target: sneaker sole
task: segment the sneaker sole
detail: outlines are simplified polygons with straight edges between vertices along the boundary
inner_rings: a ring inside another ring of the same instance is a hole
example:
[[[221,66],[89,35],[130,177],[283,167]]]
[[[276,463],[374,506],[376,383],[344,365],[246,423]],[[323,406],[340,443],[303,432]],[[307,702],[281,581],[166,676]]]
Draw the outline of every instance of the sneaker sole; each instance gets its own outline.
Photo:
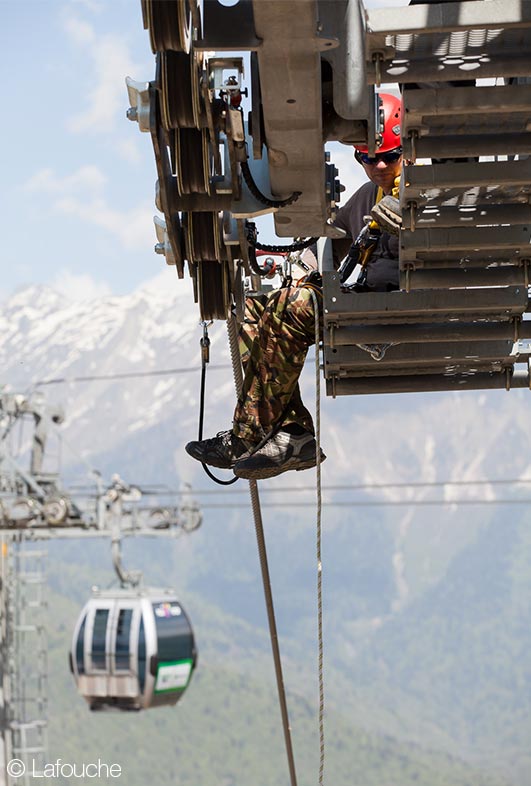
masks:
[[[312,468],[316,466],[315,455],[311,458],[304,461],[299,461],[296,459],[289,460],[281,466],[275,466],[250,469],[240,468],[236,465],[234,468],[234,474],[240,478],[250,480],[259,480],[271,478],[292,470],[301,471]],[[326,455],[322,452],[320,464],[326,459]]]

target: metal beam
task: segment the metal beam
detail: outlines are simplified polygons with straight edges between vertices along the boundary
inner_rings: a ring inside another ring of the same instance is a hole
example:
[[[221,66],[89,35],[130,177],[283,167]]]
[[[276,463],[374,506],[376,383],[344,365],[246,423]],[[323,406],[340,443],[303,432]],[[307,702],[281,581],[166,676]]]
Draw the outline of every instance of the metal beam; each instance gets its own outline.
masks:
[[[528,306],[527,289],[519,287],[489,288],[465,290],[424,290],[416,292],[360,293],[341,291],[337,274],[325,273],[323,277],[324,283],[324,321],[327,326],[331,323],[351,324],[426,321],[433,322],[436,317],[461,318],[469,320],[475,317],[493,318],[502,314],[506,319],[521,315]]]
[[[275,226],[277,234],[282,237],[297,235],[305,236],[326,235],[327,208],[325,190],[325,168],[322,123],[321,64],[320,54],[321,42],[318,26],[317,0],[297,0],[287,3],[282,0],[253,0],[256,35],[263,41],[257,53],[264,123],[272,192],[275,197],[285,197],[297,191],[302,193],[298,200],[275,215]]]
[[[371,378],[327,380],[326,385],[327,395],[335,396],[340,395],[429,392],[446,391],[463,391],[489,389],[530,388],[530,376],[528,370],[516,370],[513,374],[501,372],[491,373],[481,373],[455,376],[435,375],[417,375],[376,378]]]
[[[218,51],[250,51],[258,49],[261,43],[255,32],[252,0],[240,0],[237,4],[229,6],[223,5],[216,0],[203,0],[203,38],[195,41],[193,45],[195,50]]]
[[[481,269],[453,268],[441,269],[426,267],[419,270],[411,270],[407,269],[400,272],[400,286],[407,291],[418,289],[460,287],[507,286],[512,285],[527,287],[529,282],[529,274],[526,267],[507,265],[493,268]]]
[[[414,198],[420,203],[426,200],[426,189],[463,188],[469,189],[476,188],[497,186],[528,186],[531,182],[531,159],[520,161],[487,162],[469,163],[447,163],[422,166],[405,166],[403,174],[405,192],[404,196],[405,200]]]
[[[334,331],[334,347],[340,347],[345,345],[364,344],[381,344],[393,342],[402,344],[423,342],[423,343],[451,341],[457,342],[505,340],[517,340],[521,338],[531,339],[531,320],[517,321],[515,322],[453,322],[446,324],[433,323],[429,324],[353,326],[342,326]],[[330,346],[330,334],[325,329],[324,340],[325,346]]]
[[[453,86],[449,87],[414,89],[405,88],[403,92],[404,110],[403,133],[418,124],[429,124],[429,119],[443,116],[450,119],[455,115],[466,115],[469,119],[476,114],[487,115],[492,119],[492,124],[496,124],[496,115],[507,113],[528,113],[531,106],[531,85],[501,85],[499,86],[462,87]]]
[[[325,374],[328,378],[335,372],[343,376],[349,376],[370,373],[382,376],[392,372],[404,374],[426,367],[466,366],[472,368],[479,365],[487,367],[495,364],[507,366],[515,363],[515,358],[510,357],[513,346],[513,340],[503,341],[482,341],[427,343],[396,345],[390,344],[382,353],[381,359],[372,359],[370,351],[359,346],[342,346],[332,350],[325,351]]]
[[[458,206],[453,206],[430,204],[417,208],[413,207],[413,224],[411,220],[412,216],[411,209],[406,206],[402,208],[402,228],[410,230],[412,226],[416,229],[426,229],[448,227],[501,225],[505,224],[513,226],[524,224],[531,224],[531,205],[522,203],[500,204],[479,203],[477,204],[462,204]]]
[[[467,227],[418,229],[414,232],[402,232],[400,238],[400,261],[414,260],[417,254],[428,251],[445,251],[450,257],[454,251],[462,252],[485,249],[490,253],[502,249],[518,249],[525,253],[531,252],[530,246],[531,236],[531,226],[522,225],[514,227]]]
[[[444,158],[503,155],[526,155],[531,153],[531,133],[498,133],[482,134],[470,124],[463,127],[463,135],[438,136],[434,135],[415,137],[403,137],[403,143],[404,157],[409,160],[415,160],[419,158]]]
[[[482,54],[467,56],[466,61],[451,59],[439,58],[435,55],[430,56],[426,55],[423,59],[413,59],[402,56],[380,63],[371,62],[367,63],[367,81],[371,85],[389,82],[414,83],[439,82],[443,83],[451,81],[470,80],[472,73],[474,78],[517,77],[531,73],[531,58],[526,53],[529,47],[523,47],[515,57],[491,52],[491,56],[486,58]]]
[[[503,29],[526,28],[531,24],[531,4],[525,0],[491,0],[487,3],[483,0],[473,0],[465,2],[449,2],[437,4],[426,4],[395,8],[382,8],[366,10],[366,24],[368,36],[370,37],[406,34],[417,34],[428,35],[432,33],[438,34],[447,32],[483,29]]]

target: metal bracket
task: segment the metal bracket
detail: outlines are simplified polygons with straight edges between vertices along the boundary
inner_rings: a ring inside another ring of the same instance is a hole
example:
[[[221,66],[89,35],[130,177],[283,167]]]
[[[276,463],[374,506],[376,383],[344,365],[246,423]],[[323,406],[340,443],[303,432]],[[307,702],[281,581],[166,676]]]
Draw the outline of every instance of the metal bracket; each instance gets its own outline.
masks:
[[[151,113],[150,99],[149,82],[139,82],[132,80],[130,77],[126,77],[126,83],[130,105],[126,115],[129,120],[138,122],[139,128],[141,132],[150,132],[150,111]]]
[[[175,265],[176,263],[175,257],[172,250],[167,230],[166,222],[158,216],[154,216],[154,222],[157,239],[157,243],[154,248],[155,253],[160,254],[165,256],[167,266],[168,265]]]

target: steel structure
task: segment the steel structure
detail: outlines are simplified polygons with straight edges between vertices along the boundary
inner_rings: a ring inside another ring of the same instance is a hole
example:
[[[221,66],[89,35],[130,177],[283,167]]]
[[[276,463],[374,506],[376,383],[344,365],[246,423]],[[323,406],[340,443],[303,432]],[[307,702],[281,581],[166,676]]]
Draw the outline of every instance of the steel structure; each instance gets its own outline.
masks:
[[[121,559],[120,545],[123,537],[132,536],[157,537],[177,537],[200,526],[201,515],[195,502],[185,492],[179,504],[167,504],[167,497],[161,502],[155,494],[147,505],[141,490],[127,484],[116,474],[108,485],[97,475],[91,488],[69,490],[62,487],[58,468],[51,472],[44,459],[49,436],[63,420],[63,413],[57,408],[47,406],[42,394],[25,395],[0,393],[0,786],[28,786],[43,775],[47,751],[47,649],[44,617],[46,606],[46,541],[60,538],[104,537],[110,539],[114,566],[122,585],[140,582],[141,573],[124,570]],[[9,771],[7,764],[15,759],[22,763],[21,774]]]
[[[143,84],[127,80],[131,107],[127,115],[152,136],[158,175],[156,204],[165,219],[156,218],[158,250],[182,277],[187,264],[203,318],[225,318],[233,306],[241,313],[241,272],[256,272],[253,236],[248,219],[272,211],[279,237],[308,236],[335,239],[340,233],[332,224],[340,190],[334,166],[324,156],[324,142],[364,143],[373,154],[381,131],[381,115],[375,88],[393,82],[402,93],[405,118],[402,131],[405,161],[401,182],[400,292],[356,295],[341,287],[328,250],[321,243],[324,286],[324,369],[329,395],[360,393],[526,387],[530,385],[528,337],[530,242],[529,173],[531,89],[530,83],[531,2],[524,0],[450,0],[368,10],[360,0],[243,0],[229,8],[213,0],[177,0],[173,3],[142,0],[144,22],[158,63],[154,80]],[[250,53],[249,87],[243,87],[243,53]],[[249,92],[251,111],[245,116],[240,105],[242,93]]]

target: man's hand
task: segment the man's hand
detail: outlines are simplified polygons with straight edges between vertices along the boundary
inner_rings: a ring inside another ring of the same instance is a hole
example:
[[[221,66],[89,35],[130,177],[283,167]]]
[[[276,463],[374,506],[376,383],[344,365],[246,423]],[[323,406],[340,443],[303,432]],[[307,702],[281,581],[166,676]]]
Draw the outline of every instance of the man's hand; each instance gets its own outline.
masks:
[[[399,201],[395,196],[389,195],[385,195],[379,202],[374,205],[370,212],[372,217],[381,229],[391,234],[398,235],[402,225],[402,219]]]

